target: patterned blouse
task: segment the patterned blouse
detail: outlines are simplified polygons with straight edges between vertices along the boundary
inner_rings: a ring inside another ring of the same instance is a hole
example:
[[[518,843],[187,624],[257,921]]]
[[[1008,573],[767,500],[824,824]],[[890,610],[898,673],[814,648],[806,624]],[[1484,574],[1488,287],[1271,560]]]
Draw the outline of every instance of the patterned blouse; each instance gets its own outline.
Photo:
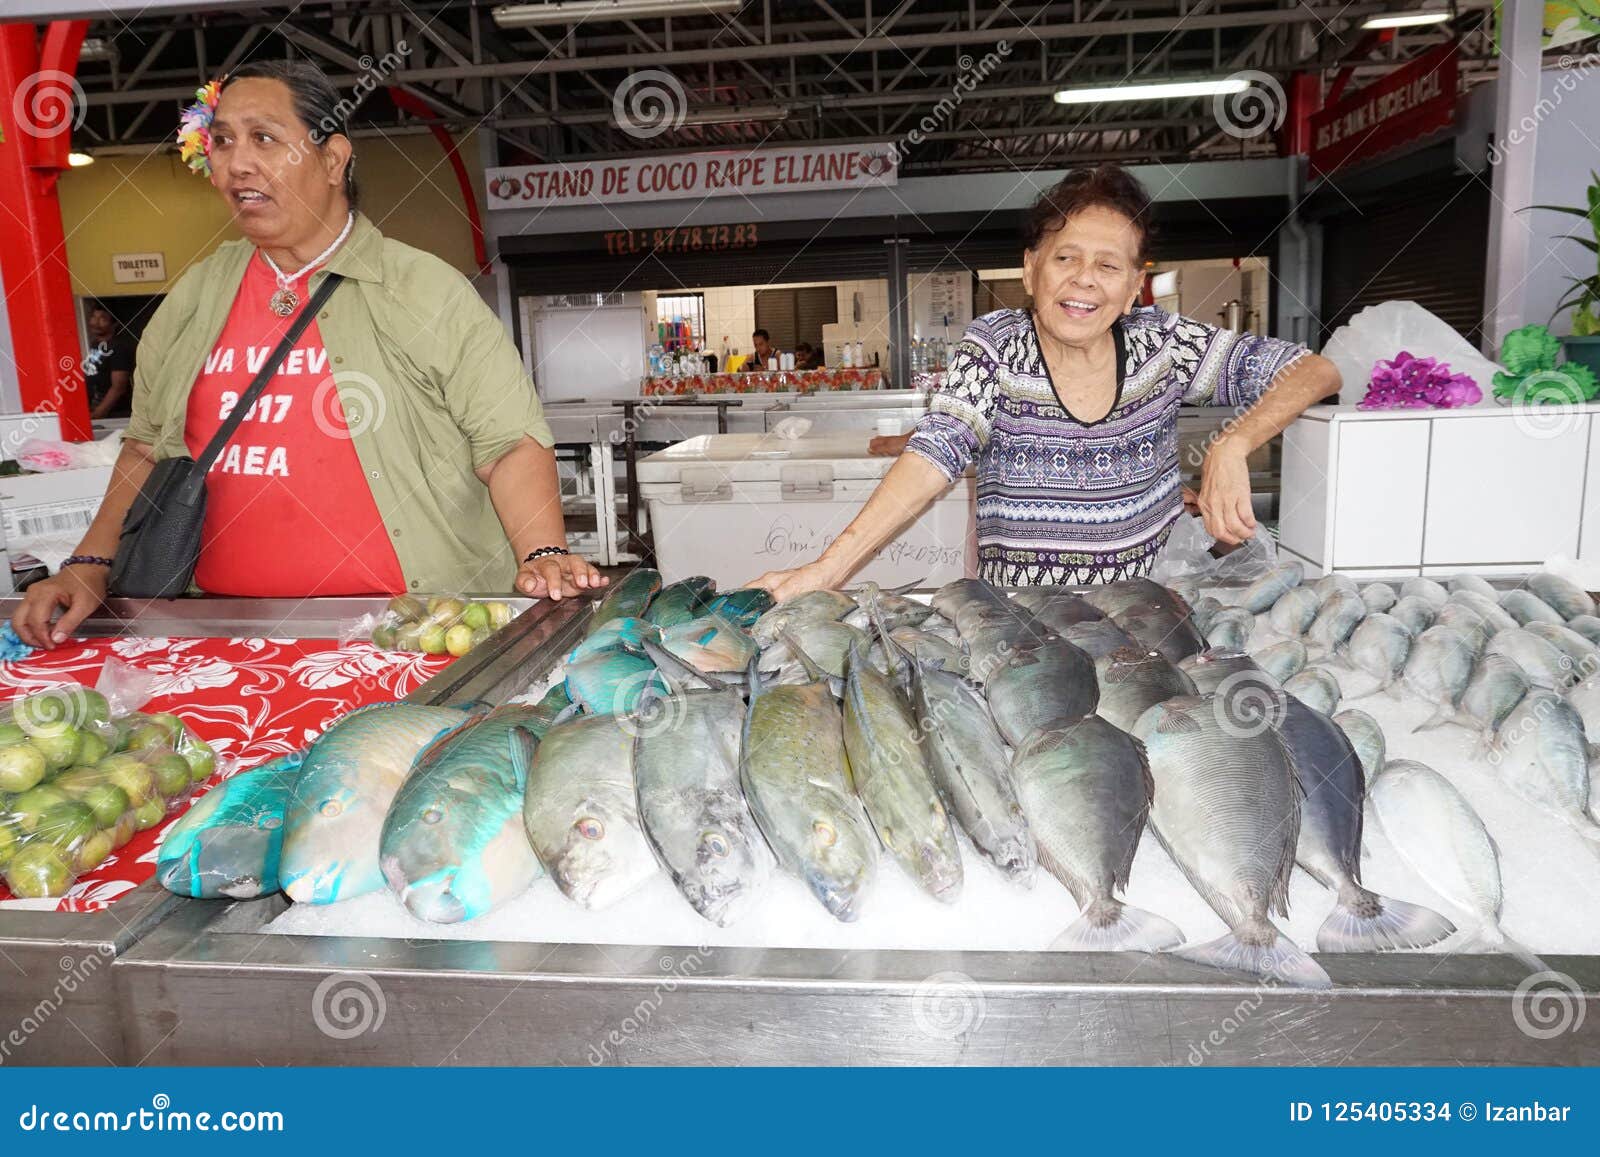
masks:
[[[929,460],[953,482],[976,458],[979,577],[999,586],[1102,583],[1147,574],[1182,508],[1176,424],[1179,405],[1228,406],[1240,412],[1255,402],[1278,373],[1308,351],[1287,341],[1226,330],[1145,306],[1120,318],[1112,328],[1118,355],[1118,391],[1112,410],[1098,422],[1072,419],[1055,393],[1029,310],[1000,310],[975,319],[952,355],[946,378],[906,448]]]

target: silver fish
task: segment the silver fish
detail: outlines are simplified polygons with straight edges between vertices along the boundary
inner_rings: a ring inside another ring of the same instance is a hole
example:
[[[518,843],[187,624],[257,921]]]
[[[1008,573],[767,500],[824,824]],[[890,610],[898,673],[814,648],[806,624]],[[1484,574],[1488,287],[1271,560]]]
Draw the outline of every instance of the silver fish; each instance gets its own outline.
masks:
[[[1137,642],[1108,618],[1097,621],[1087,622],[1074,625],[1063,631],[1061,637],[1086,653],[1092,659],[1096,659],[1115,650],[1126,648],[1138,648]]]
[[[1600,618],[1592,615],[1578,615],[1567,621],[1567,627],[1595,644],[1600,646]]]
[[[660,647],[695,670],[718,674],[743,672],[759,651],[758,645],[749,632],[719,614],[709,614],[661,631]]]
[[[1242,651],[1225,651],[1211,650],[1187,658],[1176,665],[1191,681],[1197,694],[1211,694],[1231,676],[1243,672],[1266,674],[1251,656]]]
[[[1517,663],[1534,686],[1561,691],[1576,681],[1579,673],[1570,658],[1548,641],[1522,628],[1498,631],[1491,639],[1486,650],[1489,654],[1501,654]]]
[[[1011,746],[1017,747],[1036,730],[1068,724],[1096,710],[1100,692],[1096,677],[1097,661],[1072,644],[1058,640],[1049,645],[1013,655],[991,677],[986,687],[990,709],[998,728]]]
[[[1118,897],[1125,889],[1151,805],[1153,782],[1142,746],[1128,734],[1097,717],[1091,715],[1068,726],[1036,733],[1017,753],[1015,772],[1026,810],[1035,818],[1041,863],[1069,890],[1083,913],[1054,942],[1051,948],[1096,951],[1162,951],[1182,943],[1182,933],[1169,920],[1126,904]]]
[[[1574,686],[1566,694],[1567,701],[1578,713],[1584,724],[1586,736],[1590,743],[1600,743],[1600,676],[1596,676]],[[1598,801],[1591,797],[1591,811]],[[1596,760],[1594,765],[1600,768],[1600,760]]]
[[[1301,585],[1304,575],[1303,566],[1297,562],[1289,562],[1275,567],[1251,583],[1241,592],[1236,605],[1255,614],[1268,611],[1285,593]]]
[[[1113,621],[1134,638],[1141,648],[1156,652],[1172,663],[1207,649],[1208,641],[1190,621],[1186,605],[1179,611],[1167,606],[1150,606],[1127,610],[1113,616]]]
[[[753,815],[783,869],[800,880],[836,919],[848,922],[858,918],[863,897],[876,876],[878,842],[851,781],[838,704],[824,682],[810,682],[802,685],[757,687],[746,716],[741,753],[741,782]]]
[[[636,725],[629,715],[583,715],[552,728],[538,746],[530,769],[523,807],[523,821],[529,842],[550,876],[567,897],[586,909],[602,909],[622,899],[656,875],[656,860],[639,819],[633,760]]]
[[[1586,678],[1600,669],[1600,648],[1582,635],[1566,626],[1537,621],[1530,623],[1522,629],[1549,642],[1564,654],[1573,665],[1576,679]]]
[[[1156,652],[1140,652],[1132,649],[1114,652],[1095,661],[1095,674],[1100,688],[1096,714],[1125,731],[1130,730],[1147,708],[1176,696],[1193,696],[1197,693],[1194,681]]]
[[[1398,596],[1392,587],[1385,583],[1378,582],[1369,584],[1361,589],[1360,595],[1370,612],[1384,612],[1388,610],[1398,601]]]
[[[1505,719],[1527,693],[1531,685],[1518,664],[1501,654],[1486,654],[1477,662],[1459,703],[1460,710],[1472,717],[1482,727],[1486,741],[1491,744],[1497,740],[1499,729]]]
[[[1503,890],[1496,848],[1479,815],[1452,784],[1428,766],[1411,760],[1391,760],[1368,787],[1374,814],[1384,834],[1399,855],[1436,893],[1480,922],[1479,937],[1493,947],[1512,952],[1542,971],[1545,967],[1532,954],[1508,938],[1499,925],[1503,904]]]
[[[1011,771],[1011,760],[983,700],[973,685],[953,673],[913,662],[912,703],[928,765],[942,799],[979,852],[1013,881],[1027,887],[1032,885],[1036,860],[1036,844]]]
[[[1440,609],[1434,625],[1454,628],[1461,631],[1469,637],[1475,654],[1481,654],[1497,629],[1473,608],[1464,603],[1450,602]]]
[[[1435,706],[1435,715],[1414,730],[1421,730],[1455,721],[1456,707],[1471,676],[1474,660],[1474,650],[1471,639],[1459,629],[1441,626],[1431,628],[1421,634],[1414,644],[1403,675],[1403,682],[1407,689]]]
[[[1563,625],[1567,619],[1560,612],[1530,592],[1519,588],[1503,592],[1500,601],[1501,607],[1522,625],[1535,621],[1543,621]]]
[[[1500,604],[1497,599],[1489,598],[1470,590],[1462,590],[1452,595],[1452,601],[1465,605],[1477,613],[1495,630],[1514,629],[1520,625]]]
[[[867,603],[876,598],[879,615],[886,627],[890,629],[901,626],[915,626],[927,620],[934,612],[930,605],[898,594],[884,592],[874,583],[868,582],[854,596],[858,607],[845,616],[844,621],[864,630],[870,629],[871,623]]]
[[[1325,600],[1316,618],[1306,633],[1306,641],[1330,653],[1342,648],[1361,620],[1367,613],[1366,605],[1358,594],[1340,590],[1333,593]]]
[[[1334,572],[1321,577],[1311,586],[1323,604],[1336,593],[1343,592],[1359,596],[1359,586],[1354,579],[1344,573]]]
[[[806,618],[788,629],[788,636],[797,642],[811,661],[834,678],[842,678],[847,654],[853,646],[867,647],[870,641],[867,633],[856,627],[839,621]],[[758,664],[762,672],[773,671],[796,658],[786,640],[781,636],[777,642],[763,650]]]
[[[1282,683],[1282,690],[1309,707],[1330,715],[1336,710],[1341,697],[1340,685],[1333,675],[1319,667],[1312,666],[1306,668]]]
[[[784,629],[792,629],[806,621],[837,621],[856,609],[856,602],[849,596],[836,590],[816,590],[798,596],[763,613],[751,628],[751,634],[761,647],[769,647],[777,642]]]
[[[990,584],[983,580],[962,578],[948,583],[935,592],[929,602],[935,611],[952,621],[957,621],[959,611],[963,608],[980,605],[996,606],[1004,604],[1009,600]]]
[[[1473,592],[1494,601],[1498,601],[1499,593],[1488,581],[1478,575],[1467,573],[1462,573],[1451,578],[1446,584],[1448,590],[1453,594],[1465,591]]]
[[[747,912],[769,880],[776,862],[755,822],[741,789],[739,765],[745,710],[743,699],[736,690],[686,691],[659,704],[650,725],[637,727],[634,752],[639,814],[646,837],[682,895],[699,914],[720,927],[733,923]]]
[[[1432,604],[1421,598],[1402,598],[1391,607],[1386,613],[1401,622],[1414,637],[1419,636],[1433,624],[1437,613]]]
[[[1316,591],[1308,587],[1298,587],[1289,591],[1275,603],[1269,614],[1269,623],[1273,630],[1280,634],[1292,637],[1302,636],[1315,619],[1321,606],[1321,600]]]
[[[1360,759],[1367,783],[1383,769],[1386,755],[1386,741],[1381,727],[1371,715],[1357,709],[1348,709],[1332,717],[1333,721],[1345,734]]]
[[[1208,697],[1177,697],[1148,709],[1133,731],[1144,744],[1155,787],[1150,820],[1159,841],[1205,901],[1231,928],[1224,938],[1180,951],[1186,958],[1301,985],[1327,987],[1332,983],[1321,967],[1271,923],[1270,912],[1285,914],[1300,826],[1300,795],[1285,747],[1272,728],[1241,729],[1223,720]]]
[[[1526,583],[1528,591],[1561,614],[1566,620],[1582,615],[1596,615],[1596,605],[1594,599],[1578,585],[1556,574],[1541,570],[1530,575]]]
[[[963,673],[969,668],[969,658],[958,643],[953,643],[939,636],[915,627],[896,627],[891,632],[891,639],[917,661],[955,673]],[[881,642],[874,642],[874,659],[880,653]]]
[[[1489,756],[1499,778],[1515,792],[1562,821],[1589,840],[1600,842],[1600,826],[1588,815],[1589,793],[1588,745],[1583,719],[1567,700],[1549,690],[1537,689],[1529,691],[1505,720],[1500,731],[1505,742]]]
[[[1198,599],[1192,604],[1190,618],[1195,627],[1204,635],[1210,622],[1214,615],[1223,609],[1223,604],[1213,596],[1207,595]]]
[[[1380,689],[1387,689],[1400,678],[1412,646],[1412,637],[1398,620],[1382,612],[1366,616],[1351,635],[1346,651],[1348,659],[1355,667],[1377,679]]]
[[[1035,620],[1049,630],[1058,634],[1078,623],[1105,621],[1102,614],[1082,598],[1074,595],[1059,595],[1032,613]]]
[[[908,704],[893,681],[867,663],[864,648],[856,648],[847,659],[844,707],[844,737],[852,777],[869,819],[885,849],[925,892],[950,904],[958,898],[963,880],[962,860],[947,811],[940,800],[917,737],[918,729]]]
[[[528,771],[541,733],[547,724],[538,706],[506,705],[457,728],[419,754],[388,811],[380,836],[380,864],[391,889],[415,916],[434,923],[453,923],[474,918],[523,893],[543,872],[528,843],[521,817]]]
[[[1309,653],[1304,644],[1294,638],[1264,647],[1252,656],[1260,668],[1280,684],[1302,671],[1309,661]]]
[[[1455,931],[1454,925],[1432,909],[1383,897],[1361,886],[1360,862],[1365,778],[1362,761],[1344,732],[1327,716],[1290,699],[1278,728],[1303,795],[1296,861],[1311,877],[1337,893],[1336,907],[1319,929],[1317,941],[1320,952],[1352,952],[1417,949],[1443,940]]]
[[[1253,616],[1240,608],[1228,608],[1214,615],[1209,622],[1205,640],[1210,649],[1225,650],[1243,650],[1246,646],[1255,626]]]
[[[440,735],[466,721],[466,713],[453,709],[393,703],[362,708],[339,718],[313,744],[285,811],[284,837],[279,876],[283,889],[295,903],[330,903],[384,888],[380,859],[380,838],[385,818],[418,753]]]
[[[1442,606],[1448,601],[1449,593],[1444,586],[1432,579],[1420,577],[1407,580],[1403,583],[1400,590],[1401,597],[1420,597],[1437,608]]]

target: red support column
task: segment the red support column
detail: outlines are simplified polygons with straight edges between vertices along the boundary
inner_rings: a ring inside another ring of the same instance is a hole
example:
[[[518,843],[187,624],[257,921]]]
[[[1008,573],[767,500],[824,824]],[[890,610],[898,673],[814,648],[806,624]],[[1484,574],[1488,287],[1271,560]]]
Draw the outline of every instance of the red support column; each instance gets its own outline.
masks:
[[[486,274],[491,270],[487,255],[484,228],[470,177],[454,140],[448,130],[438,123],[433,123],[428,126],[443,150],[454,172],[461,190],[473,242],[475,259],[480,274]],[[397,108],[423,119],[433,117],[433,111],[426,103],[410,92],[390,85],[386,91]]]
[[[42,52],[36,27],[30,24],[0,24],[0,259],[0,276],[3,280],[24,412],[49,411],[59,414],[63,437],[77,441],[92,437],[56,182],[67,163],[71,132],[86,107],[73,75],[87,22],[57,22],[47,27]]]

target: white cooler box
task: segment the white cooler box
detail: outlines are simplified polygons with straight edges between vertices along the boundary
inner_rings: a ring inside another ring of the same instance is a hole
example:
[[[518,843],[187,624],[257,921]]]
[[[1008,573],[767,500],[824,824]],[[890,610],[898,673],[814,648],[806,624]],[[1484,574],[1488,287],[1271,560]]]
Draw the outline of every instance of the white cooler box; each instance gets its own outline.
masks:
[[[709,575],[723,588],[735,587],[770,570],[789,568],[816,559],[857,514],[895,459],[869,455],[870,430],[785,440],[771,434],[701,435],[644,458],[638,465],[639,484],[653,532],[659,568],[667,582],[694,575]],[[858,572],[854,580],[893,586],[926,579],[932,587],[975,573],[975,482],[970,472]]]

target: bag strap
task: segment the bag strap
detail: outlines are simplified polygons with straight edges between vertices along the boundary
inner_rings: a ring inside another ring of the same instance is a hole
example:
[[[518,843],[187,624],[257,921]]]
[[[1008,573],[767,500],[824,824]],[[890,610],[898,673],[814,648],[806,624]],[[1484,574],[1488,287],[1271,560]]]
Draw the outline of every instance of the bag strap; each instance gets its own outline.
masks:
[[[316,314],[320,310],[343,279],[342,274],[327,272],[304,309],[298,314],[221,426],[197,459],[193,477],[203,479],[231,437],[244,420],[248,411],[277,372]]]

